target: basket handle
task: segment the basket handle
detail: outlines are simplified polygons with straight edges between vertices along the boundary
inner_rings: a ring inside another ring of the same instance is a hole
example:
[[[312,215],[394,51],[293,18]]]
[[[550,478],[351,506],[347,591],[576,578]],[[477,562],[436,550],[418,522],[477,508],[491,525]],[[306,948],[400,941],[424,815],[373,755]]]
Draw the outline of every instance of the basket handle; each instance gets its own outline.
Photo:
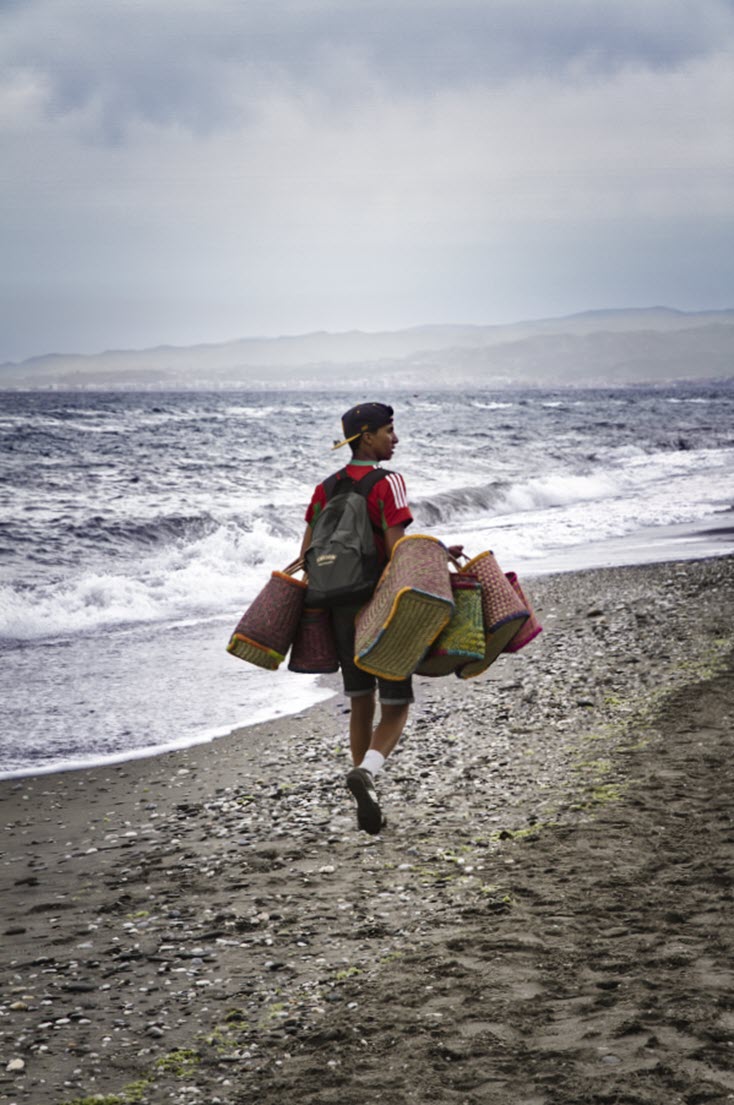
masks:
[[[304,570],[305,564],[303,557],[300,557],[282,570],[284,575],[295,575],[296,572]]]
[[[462,571],[462,567],[459,558],[460,557],[468,562],[471,558],[463,552],[463,547],[461,547],[461,551],[457,551],[457,555],[453,555],[452,552],[447,550],[449,563],[458,571]]]

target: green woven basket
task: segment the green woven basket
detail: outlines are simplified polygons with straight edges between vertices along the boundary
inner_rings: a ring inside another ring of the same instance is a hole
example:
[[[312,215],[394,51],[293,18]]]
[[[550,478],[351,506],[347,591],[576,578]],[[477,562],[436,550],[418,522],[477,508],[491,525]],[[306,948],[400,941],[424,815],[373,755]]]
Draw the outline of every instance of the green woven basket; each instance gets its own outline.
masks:
[[[290,655],[288,665],[290,671],[315,674],[335,672],[339,670],[339,664],[330,611],[326,609],[316,608],[304,608],[298,627]]]
[[[447,676],[469,662],[481,660],[485,654],[485,637],[482,610],[481,586],[477,578],[462,574],[452,573],[450,578],[455,607],[453,615],[416,669],[417,674],[427,676]]]

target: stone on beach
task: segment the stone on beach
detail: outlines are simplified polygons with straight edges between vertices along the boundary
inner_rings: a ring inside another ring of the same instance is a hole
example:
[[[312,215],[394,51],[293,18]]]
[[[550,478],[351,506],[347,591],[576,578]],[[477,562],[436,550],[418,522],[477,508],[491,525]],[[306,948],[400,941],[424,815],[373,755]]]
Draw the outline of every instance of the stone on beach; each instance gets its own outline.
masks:
[[[727,940],[715,897],[725,870],[717,825],[725,820],[722,712],[711,693],[674,747],[669,734],[731,646],[734,566],[723,561],[550,576],[533,582],[532,594],[546,632],[523,652],[502,659],[477,682],[421,680],[411,723],[378,784],[390,820],[383,838],[359,835],[343,780],[348,758],[343,701],[337,697],[300,717],[241,731],[214,743],[119,767],[0,784],[5,827],[0,1030],[4,1054],[25,1064],[0,1076],[0,1092],[19,1085],[32,1105],[57,1105],[135,1090],[144,1105],[181,1101],[351,1103],[348,1074],[359,1058],[368,1090],[386,1100],[479,1100],[523,1100],[533,1094],[547,1105],[588,1099],[600,1071],[610,1096],[629,1078],[646,1079],[645,1105],[670,1105],[673,1080],[720,1078],[728,1023],[720,972]],[[642,908],[657,886],[666,903],[652,927]],[[659,787],[634,791],[654,752]],[[639,1029],[619,1019],[625,1002],[637,1003]],[[662,729],[656,714],[677,693],[676,710]],[[642,840],[624,820],[625,809],[647,826]],[[707,859],[697,867],[682,856],[700,845]],[[677,838],[688,821],[710,830]],[[641,606],[657,612],[648,622],[636,616]],[[707,785],[708,809],[695,804]]]

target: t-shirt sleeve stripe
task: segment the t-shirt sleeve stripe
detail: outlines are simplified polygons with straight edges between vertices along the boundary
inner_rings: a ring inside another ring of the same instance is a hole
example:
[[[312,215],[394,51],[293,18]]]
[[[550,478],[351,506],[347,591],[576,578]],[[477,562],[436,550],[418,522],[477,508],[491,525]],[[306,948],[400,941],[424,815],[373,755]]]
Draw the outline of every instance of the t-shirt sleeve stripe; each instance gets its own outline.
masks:
[[[408,509],[407,493],[403,479],[401,475],[397,473],[388,475],[387,479],[392,491],[395,505],[399,509]]]

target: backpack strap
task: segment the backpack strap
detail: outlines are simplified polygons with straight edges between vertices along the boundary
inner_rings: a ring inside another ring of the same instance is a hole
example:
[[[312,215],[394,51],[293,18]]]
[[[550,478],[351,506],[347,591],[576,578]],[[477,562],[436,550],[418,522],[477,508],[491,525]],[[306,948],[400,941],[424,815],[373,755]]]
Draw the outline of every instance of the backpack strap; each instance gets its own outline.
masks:
[[[377,483],[386,476],[393,473],[389,470],[377,468],[368,473],[359,480],[355,480],[347,474],[347,469],[343,468],[326,479],[322,483],[327,503],[338,490],[354,490],[366,498]],[[338,487],[341,482],[342,487]]]
[[[346,475],[346,470],[343,469],[338,472],[334,473],[324,480],[322,484],[327,502],[331,499],[336,489],[337,483],[343,479],[350,479]],[[354,481],[349,480],[350,483]]]
[[[382,479],[393,473],[389,470],[377,468],[368,473],[359,480],[355,480],[347,474],[346,467],[326,478],[322,484],[327,502],[336,494],[341,494],[353,490],[363,496],[366,500],[374,486]],[[370,518],[370,523],[374,532],[382,534],[381,528],[373,523]]]
[[[354,481],[354,489],[367,498],[371,491],[381,479],[392,474],[389,470],[376,468],[363,477],[359,481]]]

